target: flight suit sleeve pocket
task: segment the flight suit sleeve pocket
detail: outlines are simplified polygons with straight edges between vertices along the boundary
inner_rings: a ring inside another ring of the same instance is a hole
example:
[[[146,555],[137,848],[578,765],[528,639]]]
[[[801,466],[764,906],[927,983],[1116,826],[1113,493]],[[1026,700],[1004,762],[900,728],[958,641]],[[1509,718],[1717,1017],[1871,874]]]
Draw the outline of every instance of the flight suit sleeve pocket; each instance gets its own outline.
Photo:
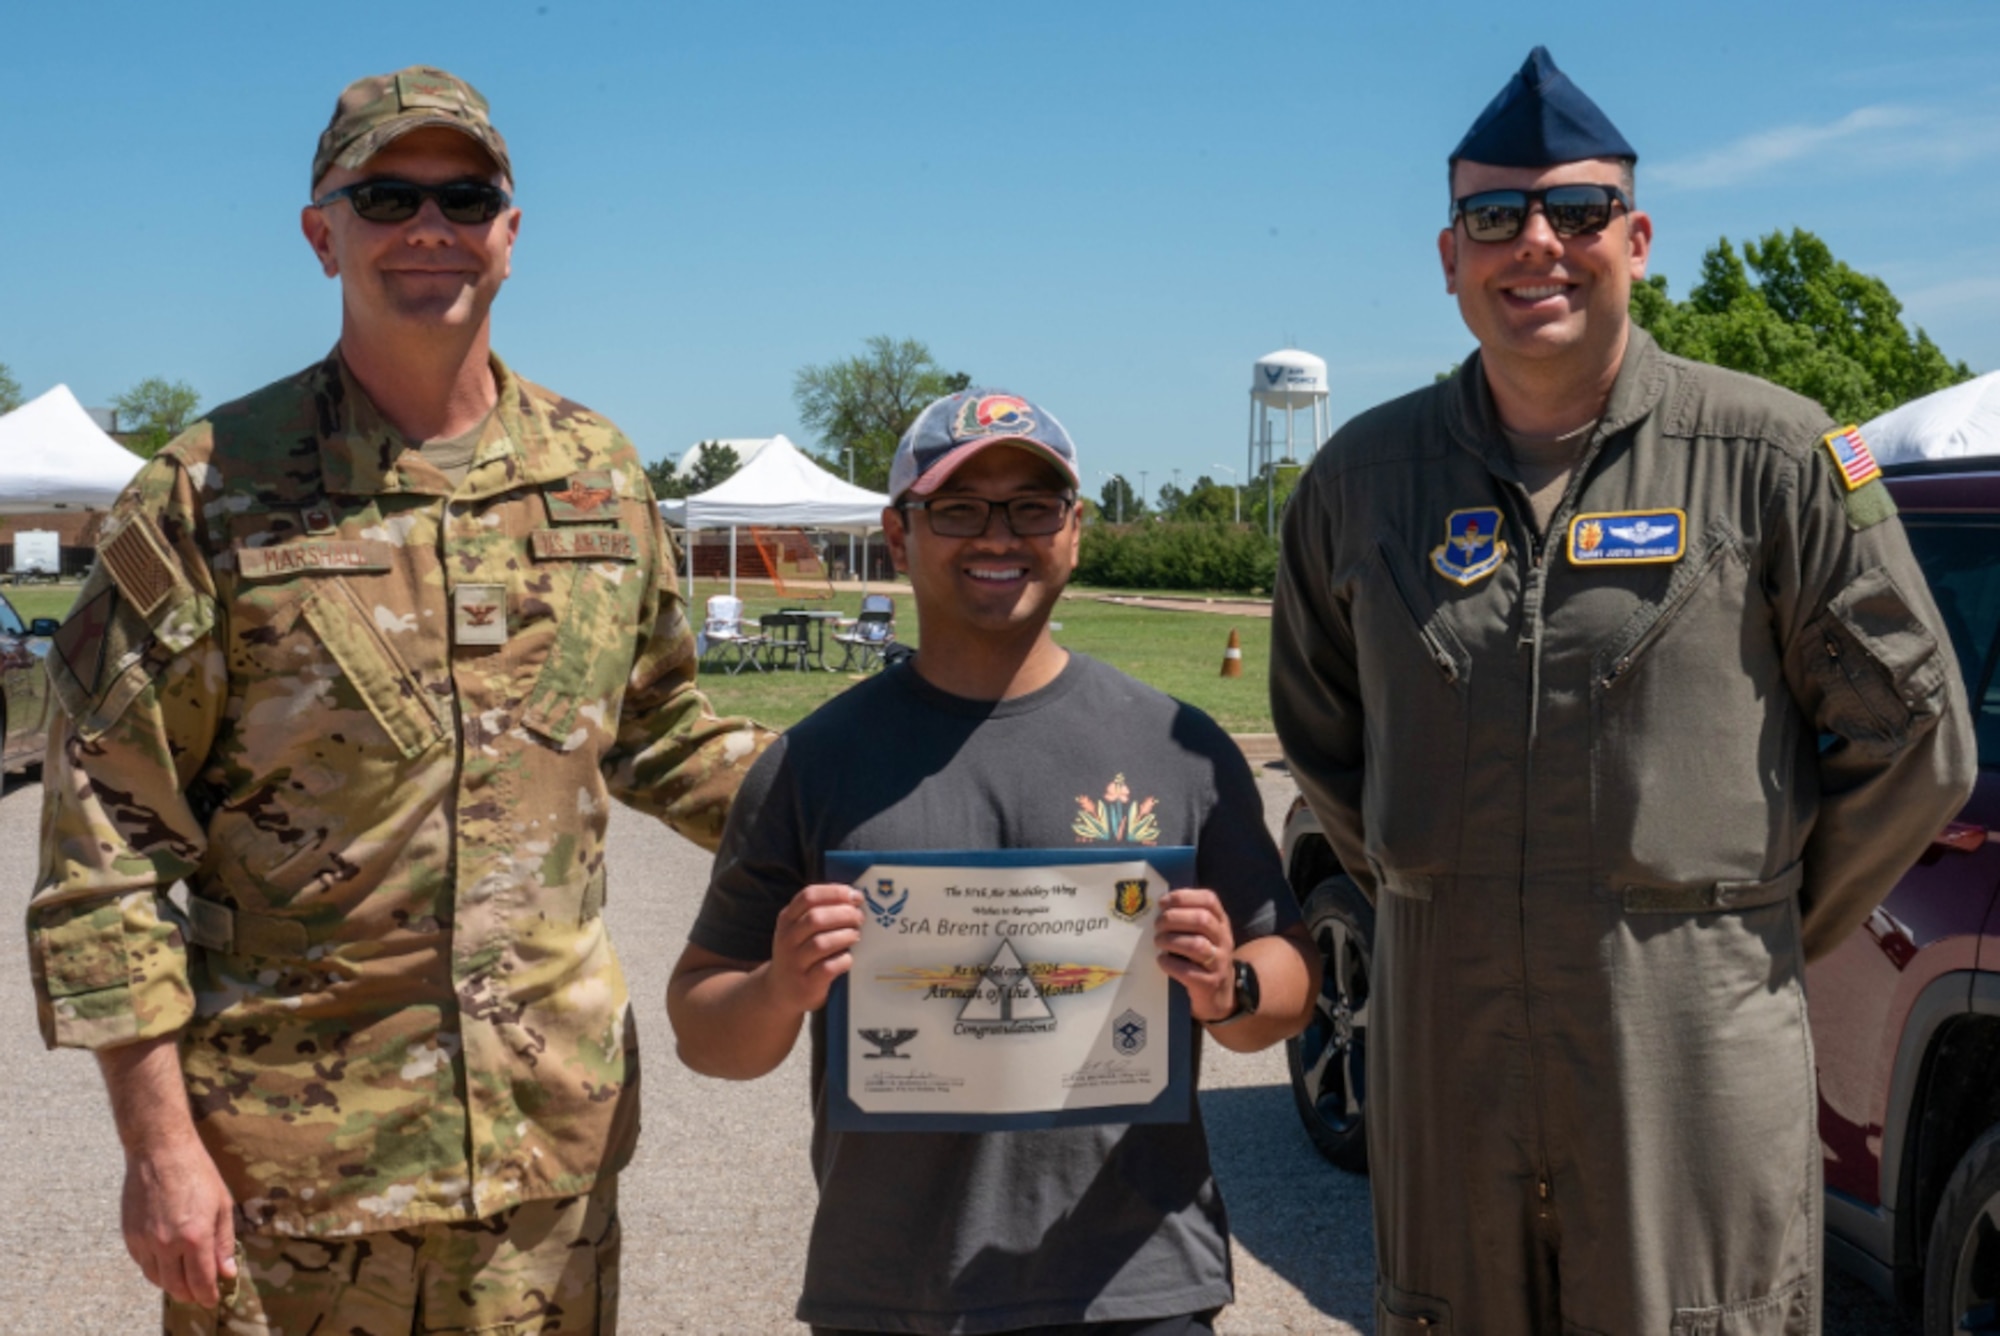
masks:
[[[1824,693],[1823,725],[1849,739],[1903,746],[1938,717],[1943,707],[1947,666],[1935,635],[1911,607],[1888,570],[1877,566],[1862,574],[1835,597],[1815,627],[1820,642],[1812,652],[1812,670]]]
[[[415,758],[442,738],[442,729],[414,676],[375,626],[343,580],[327,580],[306,596],[302,613],[358,695],[405,758]]]

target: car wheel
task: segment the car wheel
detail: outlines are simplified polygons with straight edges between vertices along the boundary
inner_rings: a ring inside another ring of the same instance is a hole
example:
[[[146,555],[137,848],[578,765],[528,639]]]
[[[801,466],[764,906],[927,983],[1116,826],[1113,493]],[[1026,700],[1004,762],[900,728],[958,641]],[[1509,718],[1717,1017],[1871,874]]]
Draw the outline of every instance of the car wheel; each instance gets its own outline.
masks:
[[[1957,1336],[1961,1333],[2000,1333],[2000,1124],[1984,1133],[1963,1156],[1945,1188],[1935,1218],[1927,1253],[1924,1282],[1924,1330],[1927,1336]]]
[[[1360,1174],[1368,1170],[1365,1131],[1365,1062],[1369,1009],[1374,908],[1351,879],[1342,874],[1321,882],[1307,898],[1303,910],[1307,929],[1323,960],[1323,980],[1312,1018],[1303,1032],[1286,1043],[1295,1102],[1306,1130],[1317,1149],[1337,1167]]]

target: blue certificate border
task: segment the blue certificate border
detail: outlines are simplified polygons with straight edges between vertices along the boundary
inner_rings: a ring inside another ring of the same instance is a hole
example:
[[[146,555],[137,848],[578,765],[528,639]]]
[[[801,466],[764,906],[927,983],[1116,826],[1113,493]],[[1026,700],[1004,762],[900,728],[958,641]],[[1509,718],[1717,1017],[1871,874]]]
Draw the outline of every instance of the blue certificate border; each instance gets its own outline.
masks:
[[[984,1132],[1108,1124],[1187,1122],[1192,1114],[1191,1017],[1187,995],[1177,981],[1169,980],[1168,1082],[1151,1102],[1011,1114],[869,1113],[848,1096],[848,980],[843,976],[831,988],[825,1010],[827,1058],[825,1085],[829,1125],[839,1132],[905,1131]],[[1159,872],[1170,889],[1192,885],[1196,851],[1190,846],[1130,846],[972,851],[827,851],[823,856],[826,880],[855,882],[873,865],[938,867],[1032,867],[1145,861]]]

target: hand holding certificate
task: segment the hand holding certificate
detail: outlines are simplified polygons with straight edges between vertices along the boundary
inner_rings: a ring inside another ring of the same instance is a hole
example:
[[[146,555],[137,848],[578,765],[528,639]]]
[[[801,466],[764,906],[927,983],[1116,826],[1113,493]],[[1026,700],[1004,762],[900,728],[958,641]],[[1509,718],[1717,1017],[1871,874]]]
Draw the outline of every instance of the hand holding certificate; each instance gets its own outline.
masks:
[[[1173,987],[1156,959],[1155,922],[1163,894],[1190,879],[1194,858],[1186,847],[962,853],[830,853],[826,875],[852,882],[864,894],[864,921],[846,979],[834,988],[828,1006],[829,1100],[833,1125],[843,1130],[991,1130],[1101,1122],[1180,1121],[1189,1116],[1189,1023],[1185,993]]]

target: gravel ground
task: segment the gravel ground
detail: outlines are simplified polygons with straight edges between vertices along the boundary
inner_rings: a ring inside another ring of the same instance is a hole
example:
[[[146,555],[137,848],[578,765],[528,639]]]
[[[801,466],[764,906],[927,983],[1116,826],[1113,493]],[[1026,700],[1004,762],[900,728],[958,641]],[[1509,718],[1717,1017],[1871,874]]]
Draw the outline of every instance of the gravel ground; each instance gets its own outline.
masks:
[[[627,1333],[801,1333],[791,1316],[814,1192],[807,1161],[806,1065],[800,1052],[779,1071],[753,1084],[722,1083],[691,1075],[674,1061],[661,998],[706,876],[707,856],[658,825],[621,811],[612,819],[610,918],[639,1008],[648,1056],[641,1151],[620,1188],[626,1240],[623,1328]],[[22,950],[0,951],[0,993],[12,1001],[0,1018],[0,1065],[22,1077],[0,1086],[0,1125],[9,1131],[0,1177],[0,1256],[13,1260],[0,1274],[0,1330],[50,1336],[133,1336],[157,1330],[158,1302],[125,1255],[117,1231],[120,1156],[92,1062],[82,1053],[44,1054],[36,1033]],[[1244,1058],[1211,1045],[1204,1061],[1202,1102],[1235,1233],[1239,1300],[1220,1324],[1232,1336],[1371,1332],[1372,1260],[1366,1182],[1325,1166],[1308,1145],[1293,1112],[1281,1048]],[[16,777],[0,800],[0,880],[23,899],[35,873],[40,787]],[[1829,1336],[1881,1336],[1897,1329],[1897,1315],[1860,1287],[1836,1276],[1827,1301]],[[1274,825],[1291,795],[1289,781],[1268,772],[1262,782]]]

